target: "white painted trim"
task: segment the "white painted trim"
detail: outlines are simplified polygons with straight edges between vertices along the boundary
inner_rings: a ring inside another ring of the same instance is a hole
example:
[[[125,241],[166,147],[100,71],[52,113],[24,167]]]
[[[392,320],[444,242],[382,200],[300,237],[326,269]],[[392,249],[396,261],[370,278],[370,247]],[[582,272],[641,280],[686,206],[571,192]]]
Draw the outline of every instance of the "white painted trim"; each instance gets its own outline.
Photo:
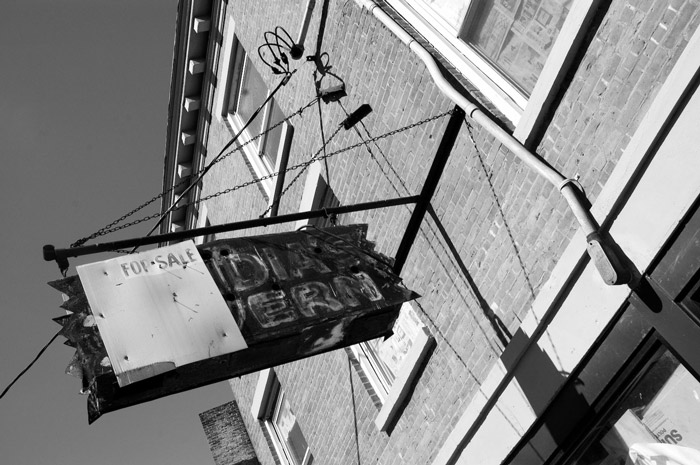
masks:
[[[197,214],[197,219],[196,228],[202,228],[206,226],[208,211],[207,206],[205,202],[201,202],[198,207],[196,214]],[[204,243],[205,236],[199,236],[194,239],[195,244],[200,245]]]
[[[322,164],[320,161],[316,161],[309,166],[305,182],[304,189],[298,210],[300,212],[304,212],[312,210],[314,205],[318,202],[319,196],[323,194],[319,189],[322,168]],[[295,223],[295,230],[308,224],[309,224],[309,220],[300,220]]]
[[[454,66],[459,70],[461,74],[482,92],[487,99],[515,125],[515,137],[522,142],[526,141],[541,119],[542,113],[546,111],[553,95],[557,90],[571,60],[585,32],[585,28],[595,11],[599,0],[575,0],[547,60],[530,97],[525,98],[504,78],[467,46],[457,39],[451,40],[443,31],[426,21],[402,0],[386,0],[390,5],[402,16]]]
[[[410,390],[411,384],[417,375],[417,371],[432,344],[433,339],[428,330],[418,317],[411,302],[402,303],[401,311],[393,327],[395,332],[400,328],[411,342],[411,348],[404,356],[396,370],[393,381],[383,380],[383,376],[378,373],[367,352],[375,350],[365,343],[356,344],[349,347],[353,355],[370,384],[374,394],[378,397],[382,404],[382,411],[387,410],[384,414],[380,412],[380,417],[389,415],[393,416],[398,407],[393,404],[403,403]],[[386,417],[382,422],[390,422],[391,418]]]
[[[206,59],[189,59],[188,70],[191,75],[200,74],[204,72],[206,68]]]
[[[211,20],[208,16],[206,17],[195,17],[193,21],[193,29],[195,33],[200,33],[209,31],[211,27]]]
[[[360,364],[365,373],[377,396],[382,401],[382,406],[375,420],[375,424],[379,431],[385,432],[392,424],[411,391],[414,381],[418,375],[420,367],[434,344],[434,339],[427,328],[422,324],[416,328],[417,333],[412,346],[401,365],[388,393],[384,394],[383,389],[376,385],[380,383],[363,361],[363,357],[357,352],[362,350],[355,346],[349,347]],[[309,211],[317,207],[324,193],[320,183],[322,166],[321,162],[317,161],[312,164],[307,175],[299,211]],[[295,225],[296,229],[308,224],[310,220],[298,220]],[[410,308],[411,303],[404,303]]]
[[[478,67],[466,60],[462,52],[458,50],[430,25],[422,20],[412,9],[399,0],[386,0],[390,5],[402,16],[429,42],[440,51],[443,56],[464,75],[464,77],[480,90],[489,101],[512,122],[517,125],[523,108],[510,96],[500,88]]]
[[[266,430],[274,449],[274,452],[281,463],[288,464],[292,463],[290,458],[291,452],[287,450],[287,445],[282,442],[276,429],[274,414],[275,408],[280,400],[285,394],[281,386],[273,369],[266,369],[259,372],[259,376],[251,405],[251,413],[255,419],[263,422],[263,426]],[[313,456],[307,442],[307,449],[301,465],[308,464]],[[275,386],[279,387],[274,398],[272,397]],[[269,411],[273,411],[272,418],[268,417]]]
[[[644,272],[684,215],[700,195],[700,155],[690,150],[666,145],[656,151],[657,138],[676,117],[676,108],[700,70],[700,29],[693,36],[650,107],[592,209],[599,221],[614,220],[610,228],[610,233],[640,272]],[[627,286],[608,287],[601,280],[594,267],[587,259],[584,239],[579,231],[569,244],[521,325],[521,329],[529,336],[535,333],[546,315],[561,304],[548,327],[533,349],[545,351],[560,370],[569,372],[575,367],[614,314],[631,293]],[[517,384],[513,379],[468,445],[460,452],[460,444],[486,403],[508,374],[500,360],[492,369],[477,395],[467,408],[441,448],[431,465],[446,465],[456,463],[500,464],[520,438],[520,434],[508,434],[503,423],[505,406],[517,404]],[[695,118],[678,119],[666,138],[666,144],[672,143],[674,133],[698,138]],[[508,422],[528,426],[532,421],[522,409],[508,417]],[[617,204],[625,206],[615,218],[608,218],[617,211]],[[491,435],[496,427],[501,433],[496,442]],[[696,92],[694,100],[700,109],[700,93]],[[574,280],[568,293],[563,293],[570,280]],[[627,200],[625,193],[630,188],[634,189]],[[699,141],[689,146],[700,146]],[[562,293],[566,300],[560,303]]]
[[[224,39],[221,48],[220,56],[221,58],[220,74],[217,82],[217,86],[214,99],[213,110],[214,117],[220,122],[224,122],[226,112],[224,108],[224,103],[227,97],[229,77],[231,70],[231,64],[232,52],[235,42],[235,22],[231,15],[227,15],[224,28]]]
[[[259,372],[258,380],[251,405],[251,412],[254,418],[258,420],[263,420],[270,400],[270,396],[275,380],[276,376],[273,369],[266,369]]]
[[[286,465],[287,461],[285,455],[285,453],[280,443],[277,439],[277,434],[274,430],[273,425],[268,421],[264,421],[264,426],[266,430],[274,449],[274,452],[280,462]],[[282,458],[285,458],[285,462],[282,462]]]
[[[374,393],[381,403],[384,405],[387,395],[386,388],[383,384],[373,372],[374,371],[368,359],[367,361],[368,356],[365,353],[365,349],[362,348],[360,344],[356,344],[347,348],[351,351],[353,357],[359,364],[360,368],[364,373]]]
[[[196,138],[197,136],[196,132],[187,132],[183,131],[181,134],[181,139],[182,145],[189,146],[187,145],[192,145],[196,142]]]
[[[184,101],[184,105],[183,106],[187,112],[189,112],[200,109],[201,104],[201,99],[200,97],[196,97],[192,98],[191,97],[187,97]]]
[[[228,14],[225,27],[224,38],[221,50],[221,70],[213,105],[213,113],[215,117],[232,131],[237,132],[245,123],[238,115],[229,113],[226,104],[230,91],[229,87],[231,79],[233,53],[236,46],[235,23],[232,17]],[[284,151],[289,149],[290,145],[288,141],[292,134],[289,123],[285,123],[282,127],[282,133],[280,139],[279,151],[276,158],[276,166],[272,167],[260,157],[260,150],[254,148],[252,143],[246,146],[243,151],[257,178],[264,178],[273,173],[279,172],[281,160],[285,157]],[[275,176],[260,182],[269,199],[268,206],[272,205],[276,184],[279,178]],[[239,137],[239,144],[245,144],[251,140],[251,136],[247,131],[243,131]],[[263,127],[268,127],[270,113],[268,109],[263,116],[265,120]],[[258,143],[262,146],[262,140]]]
[[[270,172],[267,166],[259,155],[259,150],[250,143],[242,149],[253,169],[257,178],[262,178],[268,176]],[[227,114],[226,120],[233,131],[238,132],[244,123],[238,115],[234,114]],[[274,192],[275,184],[277,177],[263,180],[261,184],[271,201]],[[247,143],[252,139],[248,131],[243,131],[240,135],[238,141],[240,145]],[[282,141],[282,146],[284,141]]]
[[[414,382],[424,361],[435,342],[428,329],[424,325],[419,331],[413,342],[412,346],[401,365],[401,369],[397,375],[388,394],[384,400],[382,406],[375,420],[375,424],[378,430],[384,432],[388,430],[395,420],[401,408],[405,403],[411,391]]]
[[[588,26],[597,9],[600,0],[579,0],[574,1],[560,32],[552,48],[541,73],[513,134],[521,143],[526,144],[529,137],[541,122],[542,116],[548,112],[551,101],[558,90],[568,70],[570,63],[577,51],[587,31]]]
[[[429,7],[423,4],[421,0],[401,0],[402,5],[408,4],[406,12],[411,11],[411,16],[415,16],[417,21],[423,23],[426,30],[431,29],[437,34],[439,45],[445,49],[450,48],[462,56],[458,63],[452,63],[459,68],[475,68],[485,76],[490,82],[490,86],[498,88],[515,104],[520,112],[527,103],[527,98],[496,69],[492,66],[468,45],[457,37],[459,32],[454,29],[438,15],[431,11]],[[430,20],[422,19],[430,16]],[[429,41],[434,45],[437,45],[433,41]]]

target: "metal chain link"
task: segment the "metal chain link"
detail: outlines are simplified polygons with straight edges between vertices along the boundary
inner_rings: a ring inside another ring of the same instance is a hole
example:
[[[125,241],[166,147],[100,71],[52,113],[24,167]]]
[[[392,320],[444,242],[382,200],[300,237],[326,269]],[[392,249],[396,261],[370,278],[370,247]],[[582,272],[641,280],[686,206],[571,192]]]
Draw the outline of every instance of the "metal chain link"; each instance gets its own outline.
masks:
[[[316,161],[321,161],[370,143],[384,139],[433,121],[451,114],[455,111],[451,109],[440,114],[432,116],[400,128],[388,132],[349,146],[340,149],[325,155],[317,155],[322,151],[323,147],[317,151],[314,157],[305,162],[290,166],[284,170],[278,171],[244,183],[201,198],[195,204],[227,194],[248,186],[256,184],[265,180],[271,179],[283,173],[287,173],[299,169],[306,168]],[[339,131],[342,127],[342,125],[329,137],[329,142]]]
[[[363,141],[320,156],[318,154],[322,151],[323,147],[309,160],[287,168],[218,192],[201,198],[194,203],[197,204],[273,178],[283,173],[306,168],[316,161],[321,161],[370,143],[376,142],[452,114],[455,110],[451,109],[445,112],[438,114]],[[186,181],[185,180],[162,193],[89,236],[73,243],[70,247],[79,247],[89,240],[114,232],[160,217],[159,213],[152,214],[137,220],[114,227],[113,226],[150,204],[159,199]],[[284,120],[268,129],[270,131],[294,116],[300,115],[305,110],[316,103],[316,98],[310,103],[306,105]],[[240,146],[223,155],[216,163],[236,152],[249,143],[261,137],[265,133],[261,133]],[[329,138],[328,143],[341,130],[342,124]],[[292,182],[296,181],[298,174]]]
[[[265,211],[259,217],[262,218],[272,209],[275,203],[279,203],[279,201],[301,176],[305,172],[306,168],[316,161],[320,160],[327,159],[329,155],[319,157],[319,155],[327,146],[330,142],[340,131],[343,125],[339,125],[338,127],[330,136],[320,149],[313,155],[309,161],[302,163],[303,167],[298,165],[290,168],[288,167],[285,173],[294,169],[302,168],[282,192],[276,202],[271,203]]]
[[[314,98],[314,99],[291,115],[284,119],[280,121],[266,130],[255,136],[244,143],[224,154],[214,163],[218,163],[222,161],[226,158],[237,152],[241,152],[243,148],[259,139],[264,135],[280,126],[285,123],[292,118],[296,116],[300,116],[305,110],[316,104],[318,98]],[[195,174],[199,174],[204,170],[200,170]]]
[[[188,183],[192,177],[181,181],[125,214],[116,220],[104,226],[92,234],[76,241],[69,246],[72,248],[81,246],[88,241],[107,234],[121,230],[152,219],[160,217],[160,214],[153,214],[135,221],[116,227],[115,226],[149,205],[167,195],[179,187]],[[243,148],[259,139],[296,116],[301,116],[304,111],[316,104],[318,98],[314,98],[308,103],[287,117],[253,137],[229,152],[224,154],[215,161],[214,164],[218,163],[235,153],[242,151]],[[194,174],[195,177],[203,172],[204,168]]]

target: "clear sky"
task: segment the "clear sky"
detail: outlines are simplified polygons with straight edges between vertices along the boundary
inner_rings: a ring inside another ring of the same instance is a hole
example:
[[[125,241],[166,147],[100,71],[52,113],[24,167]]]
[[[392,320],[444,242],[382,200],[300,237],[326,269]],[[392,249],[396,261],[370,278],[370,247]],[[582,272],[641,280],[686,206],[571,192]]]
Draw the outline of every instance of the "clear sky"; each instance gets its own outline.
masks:
[[[0,390],[4,389],[60,328],[50,319],[62,315],[60,294],[47,286],[46,282],[61,277],[55,264],[42,261],[41,248],[47,242],[62,248],[91,233],[157,194],[161,186],[169,87],[177,0],[3,0],[0,24],[0,150],[2,154],[2,229],[2,274],[0,294]],[[117,465],[128,464],[169,465],[214,464],[197,414],[233,399],[225,382],[105,415],[90,427],[87,423],[86,398],[79,395],[80,381],[63,373],[75,350],[63,345],[60,337],[0,402],[0,463],[11,465]],[[133,228],[126,234],[108,236],[103,240],[143,235],[148,228]]]

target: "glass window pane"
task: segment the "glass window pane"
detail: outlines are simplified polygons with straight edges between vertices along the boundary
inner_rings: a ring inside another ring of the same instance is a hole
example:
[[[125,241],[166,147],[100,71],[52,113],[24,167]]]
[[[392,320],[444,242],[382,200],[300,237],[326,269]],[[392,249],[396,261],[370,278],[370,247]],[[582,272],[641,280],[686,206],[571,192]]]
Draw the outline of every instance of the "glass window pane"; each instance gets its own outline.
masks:
[[[540,73],[570,9],[571,0],[486,0],[478,2],[468,12],[460,37],[507,77],[526,95],[530,95]]]
[[[391,386],[399,371],[403,362],[411,348],[419,330],[422,326],[422,324],[410,306],[411,305],[404,304],[394,326],[393,330],[394,334],[387,340],[380,338],[369,341],[363,344],[367,350],[365,350],[371,363],[387,388]]]
[[[234,49],[234,54],[231,71],[231,80],[228,91],[229,91],[227,113],[235,113],[237,108],[242,75],[246,58],[246,54],[244,49],[237,44]]]
[[[281,140],[283,130],[283,126],[281,123],[280,125],[269,131],[265,140],[265,145],[263,149],[263,153],[268,163],[271,170],[275,169],[280,148]],[[283,114],[281,109],[274,99],[271,106],[271,112],[269,120],[268,127],[272,127],[285,119],[285,115]]]
[[[246,56],[240,88],[236,111],[245,123],[263,102],[267,98],[268,90],[261,76]],[[248,127],[248,131],[253,137],[261,133],[264,116],[264,111],[261,111],[255,119]]]
[[[296,418],[283,394],[279,404],[275,419],[275,424],[283,442],[284,442],[295,464],[301,465],[308,449],[308,445],[296,420]]]
[[[599,428],[603,431],[592,444],[588,445],[578,457],[570,463],[578,465],[644,465],[657,464],[700,465],[700,384],[686,368],[669,352],[665,351],[647,370],[628,395],[624,397],[612,418]]]

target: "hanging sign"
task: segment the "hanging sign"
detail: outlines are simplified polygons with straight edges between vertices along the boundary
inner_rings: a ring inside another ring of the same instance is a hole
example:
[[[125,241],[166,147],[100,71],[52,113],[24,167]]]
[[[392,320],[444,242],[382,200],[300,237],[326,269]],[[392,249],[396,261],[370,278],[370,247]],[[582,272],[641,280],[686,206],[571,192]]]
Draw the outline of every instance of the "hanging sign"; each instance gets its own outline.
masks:
[[[405,288],[393,273],[389,260],[374,252],[374,244],[366,239],[367,225],[354,225],[324,229],[220,240],[197,246],[189,242],[80,267],[78,276],[49,283],[69,297],[62,307],[70,311],[70,315],[55,320],[64,327],[63,333],[77,350],[67,372],[81,377],[88,396],[89,422],[94,421],[104,413],[376,338],[390,336],[402,303],[417,297],[415,293]]]
[[[170,246],[76,267],[119,385],[124,386],[197,361],[245,349],[247,346],[235,321],[196,247],[192,240]]]

